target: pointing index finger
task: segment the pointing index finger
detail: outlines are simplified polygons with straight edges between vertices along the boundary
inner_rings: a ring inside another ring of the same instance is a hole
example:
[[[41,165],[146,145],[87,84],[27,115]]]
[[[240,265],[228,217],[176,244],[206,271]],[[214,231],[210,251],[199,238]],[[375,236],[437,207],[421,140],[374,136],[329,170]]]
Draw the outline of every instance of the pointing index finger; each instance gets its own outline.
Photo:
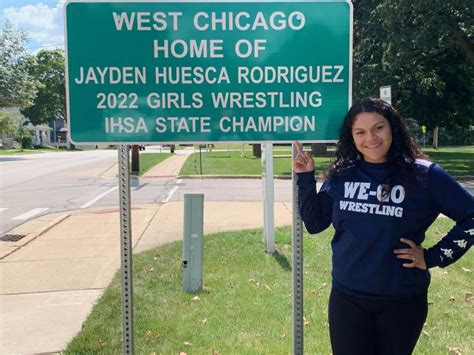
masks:
[[[297,154],[299,154],[303,152],[303,149],[301,143],[298,141],[294,141],[295,146],[296,148]]]

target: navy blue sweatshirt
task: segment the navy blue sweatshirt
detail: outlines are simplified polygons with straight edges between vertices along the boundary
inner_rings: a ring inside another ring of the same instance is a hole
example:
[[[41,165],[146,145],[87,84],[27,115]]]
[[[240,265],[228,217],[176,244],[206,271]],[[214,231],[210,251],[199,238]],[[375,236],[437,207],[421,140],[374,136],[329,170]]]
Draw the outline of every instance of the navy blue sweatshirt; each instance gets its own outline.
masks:
[[[332,223],[335,229],[335,234],[332,240],[332,272],[333,286],[351,295],[368,298],[399,298],[422,293],[427,290],[430,280],[429,271],[416,268],[407,268],[402,266],[407,260],[398,259],[394,253],[395,249],[410,247],[399,240],[403,237],[412,240],[419,246],[423,243],[427,229],[441,213],[454,220],[457,224],[435,246],[424,250],[425,261],[428,268],[437,266],[444,267],[454,262],[467,252],[474,240],[474,197],[437,164],[424,160],[418,160],[414,163],[418,178],[413,177],[403,186],[395,183],[387,197],[382,192],[382,186],[393,171],[387,163],[375,164],[359,160],[353,166],[326,181],[317,194],[314,172],[298,173],[298,204],[301,216],[309,233],[317,233],[325,229]]]

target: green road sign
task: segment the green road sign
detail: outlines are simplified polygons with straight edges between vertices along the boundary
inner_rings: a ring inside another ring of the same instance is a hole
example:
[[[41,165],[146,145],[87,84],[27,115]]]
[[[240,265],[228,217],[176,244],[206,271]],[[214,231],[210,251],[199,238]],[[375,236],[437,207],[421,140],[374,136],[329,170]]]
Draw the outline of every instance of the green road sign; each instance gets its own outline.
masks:
[[[250,1],[230,2],[220,1],[198,2],[70,2],[65,5],[67,68],[67,99],[70,139],[75,143],[112,143],[193,142],[330,141],[337,140],[340,123],[351,102],[352,38],[352,6],[350,1],[315,1],[285,2]]]

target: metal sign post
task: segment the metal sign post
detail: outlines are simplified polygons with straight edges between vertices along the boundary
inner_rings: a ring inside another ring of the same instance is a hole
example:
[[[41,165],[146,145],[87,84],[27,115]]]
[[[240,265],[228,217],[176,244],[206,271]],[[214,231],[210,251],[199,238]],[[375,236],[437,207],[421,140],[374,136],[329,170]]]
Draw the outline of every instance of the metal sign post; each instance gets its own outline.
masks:
[[[292,241],[292,264],[293,286],[293,355],[303,355],[304,338],[303,327],[304,327],[303,308],[303,229],[302,220],[299,213],[298,207],[297,184],[296,186],[297,176],[293,171],[292,174],[292,204],[293,218]],[[296,147],[293,143],[292,148],[292,161],[294,161],[296,157]]]
[[[121,267],[122,289],[122,297],[123,351],[124,354],[133,354],[133,293],[132,270],[132,240],[130,194],[129,163],[129,153],[130,147],[127,145],[120,145],[118,149],[119,169],[119,193],[120,215],[121,247]]]
[[[261,159],[262,165],[262,180],[263,202],[264,232],[266,248],[266,252],[272,254],[275,252],[275,237],[274,214],[274,191],[273,168],[273,143],[262,144],[262,155]]]

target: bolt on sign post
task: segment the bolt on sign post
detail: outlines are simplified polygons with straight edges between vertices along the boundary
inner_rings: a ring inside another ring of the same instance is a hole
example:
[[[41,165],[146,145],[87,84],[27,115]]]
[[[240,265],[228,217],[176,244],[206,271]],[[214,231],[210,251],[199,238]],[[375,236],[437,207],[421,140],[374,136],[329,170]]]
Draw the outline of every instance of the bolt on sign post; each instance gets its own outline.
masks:
[[[352,85],[352,3],[348,0],[328,1],[228,0],[192,1],[71,1],[64,5],[65,25],[67,114],[69,122],[69,139],[76,144],[116,144],[125,145],[156,143],[273,142],[335,142],[344,116],[351,103]],[[301,341],[294,353],[302,353],[302,335],[295,334]]]

